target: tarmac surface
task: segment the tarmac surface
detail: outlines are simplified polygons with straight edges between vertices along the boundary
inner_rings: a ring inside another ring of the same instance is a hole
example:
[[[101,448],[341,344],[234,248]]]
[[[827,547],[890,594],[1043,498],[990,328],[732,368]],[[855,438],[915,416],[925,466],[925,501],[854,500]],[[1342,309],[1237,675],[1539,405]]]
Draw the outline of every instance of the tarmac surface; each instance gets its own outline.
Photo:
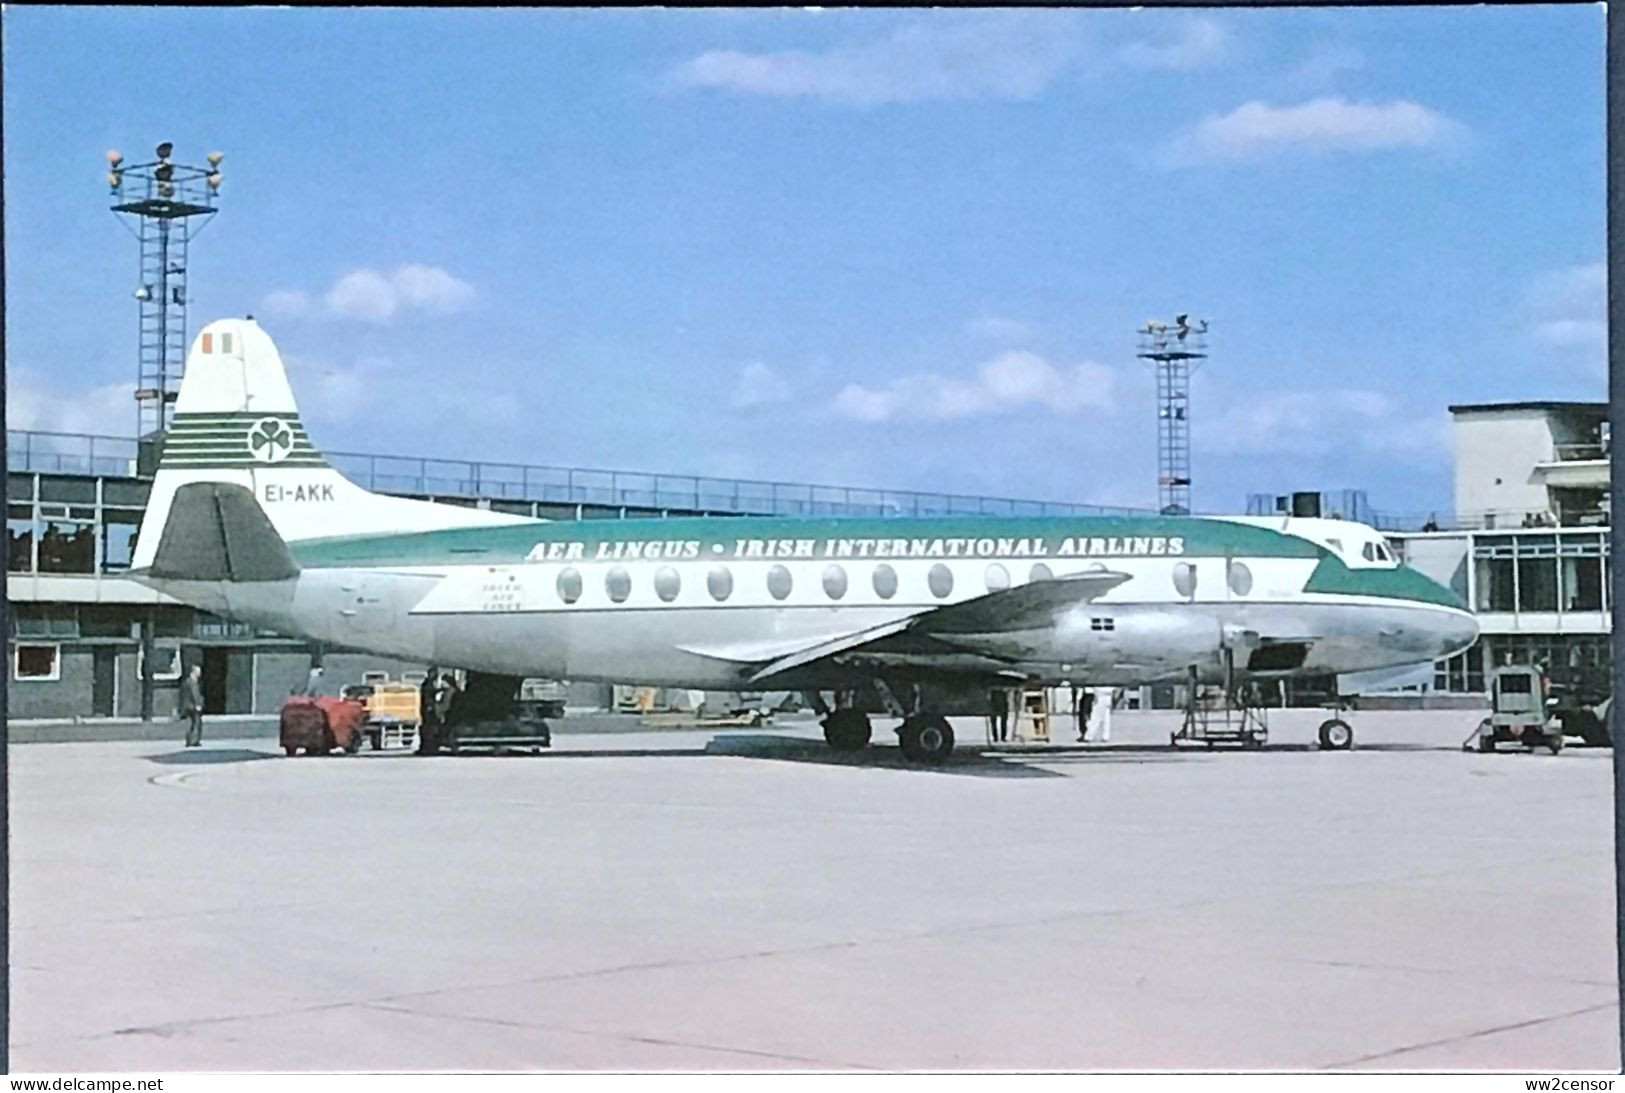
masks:
[[[560,731],[545,755],[282,757],[268,740],[24,744],[11,747],[12,1066],[16,1071],[993,1069],[1618,1070],[1619,1011],[1615,970],[1610,752],[1463,754],[1475,712],[1359,713],[1355,751],[1325,754],[1310,748],[1320,711],[1276,711],[1265,750],[1169,750],[1167,713],[1117,714],[1111,745],[984,752],[979,721],[959,722],[962,750],[942,769],[906,765],[887,730],[864,756],[834,756],[805,717],[745,730]]]

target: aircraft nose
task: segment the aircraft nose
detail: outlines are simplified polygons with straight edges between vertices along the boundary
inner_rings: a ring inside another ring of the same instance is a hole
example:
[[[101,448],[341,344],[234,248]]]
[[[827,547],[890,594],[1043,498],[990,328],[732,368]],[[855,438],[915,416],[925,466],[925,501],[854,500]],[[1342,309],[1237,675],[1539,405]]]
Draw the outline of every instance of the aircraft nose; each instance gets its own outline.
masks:
[[[1435,613],[1433,623],[1439,652],[1434,659],[1444,659],[1466,650],[1478,639],[1479,627],[1476,617],[1465,611],[1450,609],[1441,609]]]

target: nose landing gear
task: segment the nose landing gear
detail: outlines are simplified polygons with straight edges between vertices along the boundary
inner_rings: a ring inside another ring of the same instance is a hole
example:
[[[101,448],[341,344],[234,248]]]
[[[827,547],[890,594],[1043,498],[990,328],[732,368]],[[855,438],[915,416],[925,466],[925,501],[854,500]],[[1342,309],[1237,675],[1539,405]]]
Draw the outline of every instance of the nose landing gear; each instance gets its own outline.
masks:
[[[1352,748],[1353,740],[1353,728],[1340,717],[1332,717],[1321,724],[1318,731],[1319,746],[1323,750],[1348,750]]]

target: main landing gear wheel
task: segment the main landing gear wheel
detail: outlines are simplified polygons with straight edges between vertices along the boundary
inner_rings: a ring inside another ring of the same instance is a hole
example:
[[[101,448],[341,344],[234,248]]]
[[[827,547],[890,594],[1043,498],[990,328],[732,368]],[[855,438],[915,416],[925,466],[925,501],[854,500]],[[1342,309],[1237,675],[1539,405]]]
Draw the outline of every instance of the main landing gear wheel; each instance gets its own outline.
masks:
[[[1347,722],[1334,717],[1322,723],[1319,728],[1319,745],[1324,750],[1350,750],[1353,742],[1353,730]]]
[[[916,715],[906,719],[898,730],[901,748],[906,758],[914,762],[940,763],[946,760],[953,750],[955,741],[953,731],[947,719],[939,715]]]
[[[860,710],[848,708],[832,711],[822,722],[826,741],[836,751],[851,752],[860,751],[869,745],[872,733],[869,716]]]

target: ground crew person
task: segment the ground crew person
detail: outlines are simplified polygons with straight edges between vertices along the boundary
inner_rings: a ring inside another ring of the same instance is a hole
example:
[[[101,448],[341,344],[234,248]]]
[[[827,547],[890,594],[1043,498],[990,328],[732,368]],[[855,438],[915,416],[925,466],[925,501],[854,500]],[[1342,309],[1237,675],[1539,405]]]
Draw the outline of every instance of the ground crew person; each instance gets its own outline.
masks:
[[[1088,742],[1089,723],[1096,699],[1092,689],[1086,687],[1081,689],[1074,687],[1073,692],[1075,719],[1078,732],[1077,743]]]
[[[303,694],[313,697],[322,694],[323,668],[319,665],[313,665],[309,672]]]
[[[990,732],[993,742],[998,743],[1006,742],[1008,738],[1009,712],[1010,700],[1007,692],[1001,688],[994,688],[989,691],[989,715]]]
[[[178,697],[178,713],[180,718],[188,720],[189,724],[185,740],[185,747],[201,746],[203,699],[200,682],[201,666],[193,665],[188,674],[181,682]]]
[[[419,689],[420,715],[417,753],[422,754],[431,754],[439,749],[441,730],[438,669],[432,665]]]

